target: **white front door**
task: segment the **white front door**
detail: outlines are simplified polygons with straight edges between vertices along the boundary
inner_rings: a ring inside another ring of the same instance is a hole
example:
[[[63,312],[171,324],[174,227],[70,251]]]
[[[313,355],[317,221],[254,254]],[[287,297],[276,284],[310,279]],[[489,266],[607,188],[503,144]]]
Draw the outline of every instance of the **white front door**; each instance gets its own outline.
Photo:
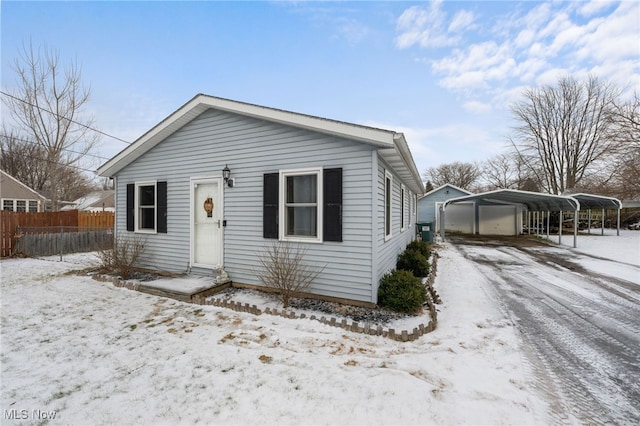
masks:
[[[192,207],[192,244],[191,248],[192,266],[214,269],[222,267],[223,259],[222,253],[223,219],[222,187],[220,178],[212,178],[210,179],[192,179]]]

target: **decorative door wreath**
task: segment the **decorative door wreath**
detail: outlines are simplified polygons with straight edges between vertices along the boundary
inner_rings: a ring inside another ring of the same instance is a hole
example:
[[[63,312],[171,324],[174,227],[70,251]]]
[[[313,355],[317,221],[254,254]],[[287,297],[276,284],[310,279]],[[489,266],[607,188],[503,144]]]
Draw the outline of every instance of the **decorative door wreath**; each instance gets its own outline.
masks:
[[[207,217],[212,217],[212,212],[214,208],[214,204],[212,198],[210,197],[204,201],[203,207],[207,214]]]

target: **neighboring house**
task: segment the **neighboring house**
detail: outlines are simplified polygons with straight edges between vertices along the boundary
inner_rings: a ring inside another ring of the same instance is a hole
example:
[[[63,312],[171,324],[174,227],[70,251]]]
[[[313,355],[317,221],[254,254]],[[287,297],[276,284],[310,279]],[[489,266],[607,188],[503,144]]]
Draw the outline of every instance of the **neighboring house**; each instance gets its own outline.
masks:
[[[39,212],[44,211],[46,198],[4,171],[0,170],[0,210],[4,210],[18,212]]]
[[[98,169],[100,176],[114,177],[116,196],[116,232],[121,235],[138,235],[146,237],[140,266],[176,272],[224,276],[222,268],[236,285],[261,285],[259,257],[274,241],[291,242],[307,250],[307,262],[325,267],[310,289],[312,293],[329,298],[376,304],[378,284],[382,275],[395,267],[397,256],[415,236],[416,196],[422,193],[422,182],[403,134],[379,129],[204,95],[198,95]],[[230,178],[224,180],[223,169],[229,172]]]
[[[445,201],[455,198],[472,194],[470,192],[450,184],[445,184],[429,192],[418,200],[418,222],[429,222],[433,224],[435,232],[439,232],[440,228],[440,208]],[[445,217],[446,222],[445,227],[445,231],[451,231],[467,233],[474,233],[474,202],[449,205]]]
[[[99,191],[94,191],[84,196],[77,199],[61,208],[61,210],[76,210],[97,212],[106,211],[115,211],[115,190],[101,190]]]

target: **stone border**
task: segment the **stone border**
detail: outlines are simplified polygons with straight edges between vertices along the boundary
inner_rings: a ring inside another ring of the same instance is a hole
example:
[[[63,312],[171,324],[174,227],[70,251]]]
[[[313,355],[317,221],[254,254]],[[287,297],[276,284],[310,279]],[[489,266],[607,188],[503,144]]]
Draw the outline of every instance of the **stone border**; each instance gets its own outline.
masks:
[[[307,318],[327,325],[343,329],[350,332],[375,336],[381,336],[396,341],[407,342],[416,340],[422,336],[435,330],[437,326],[437,312],[434,304],[443,303],[433,287],[437,269],[437,253],[433,252],[429,276],[423,279],[423,284],[428,288],[428,299],[425,304],[429,312],[430,320],[425,324],[420,324],[411,331],[405,330],[397,331],[392,328],[385,328],[379,325],[377,327],[367,323],[361,324],[355,321],[349,323],[347,319],[338,320],[334,317],[321,316],[319,319],[316,315],[312,315]],[[304,319],[308,316],[303,313],[299,315],[292,311],[267,308],[263,311],[255,305],[243,304],[232,300],[216,298],[211,299],[200,295],[194,295],[191,304],[214,306],[255,315],[265,314],[290,319]],[[95,280],[103,282],[111,282],[114,286],[131,290],[138,290],[139,284],[112,277],[97,274],[92,276]]]

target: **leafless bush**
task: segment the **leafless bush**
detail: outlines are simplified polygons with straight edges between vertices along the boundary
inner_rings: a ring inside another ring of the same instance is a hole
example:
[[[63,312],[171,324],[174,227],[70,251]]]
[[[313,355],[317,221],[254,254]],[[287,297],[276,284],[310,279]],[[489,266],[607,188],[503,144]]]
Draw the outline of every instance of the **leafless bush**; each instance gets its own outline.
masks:
[[[139,235],[128,235],[118,234],[113,241],[113,245],[98,251],[98,256],[101,262],[101,266],[104,271],[115,273],[125,279],[129,278],[134,270],[140,255],[144,248],[145,239]]]
[[[259,256],[259,261],[263,268],[263,271],[258,272],[260,281],[267,287],[275,289],[280,293],[284,309],[288,307],[290,298],[296,294],[307,290],[320,273],[324,270],[324,266],[315,266],[304,262],[304,258],[307,252],[307,248],[301,248],[298,244],[293,248],[291,244],[280,242],[274,242],[272,245],[266,248],[266,252]]]

